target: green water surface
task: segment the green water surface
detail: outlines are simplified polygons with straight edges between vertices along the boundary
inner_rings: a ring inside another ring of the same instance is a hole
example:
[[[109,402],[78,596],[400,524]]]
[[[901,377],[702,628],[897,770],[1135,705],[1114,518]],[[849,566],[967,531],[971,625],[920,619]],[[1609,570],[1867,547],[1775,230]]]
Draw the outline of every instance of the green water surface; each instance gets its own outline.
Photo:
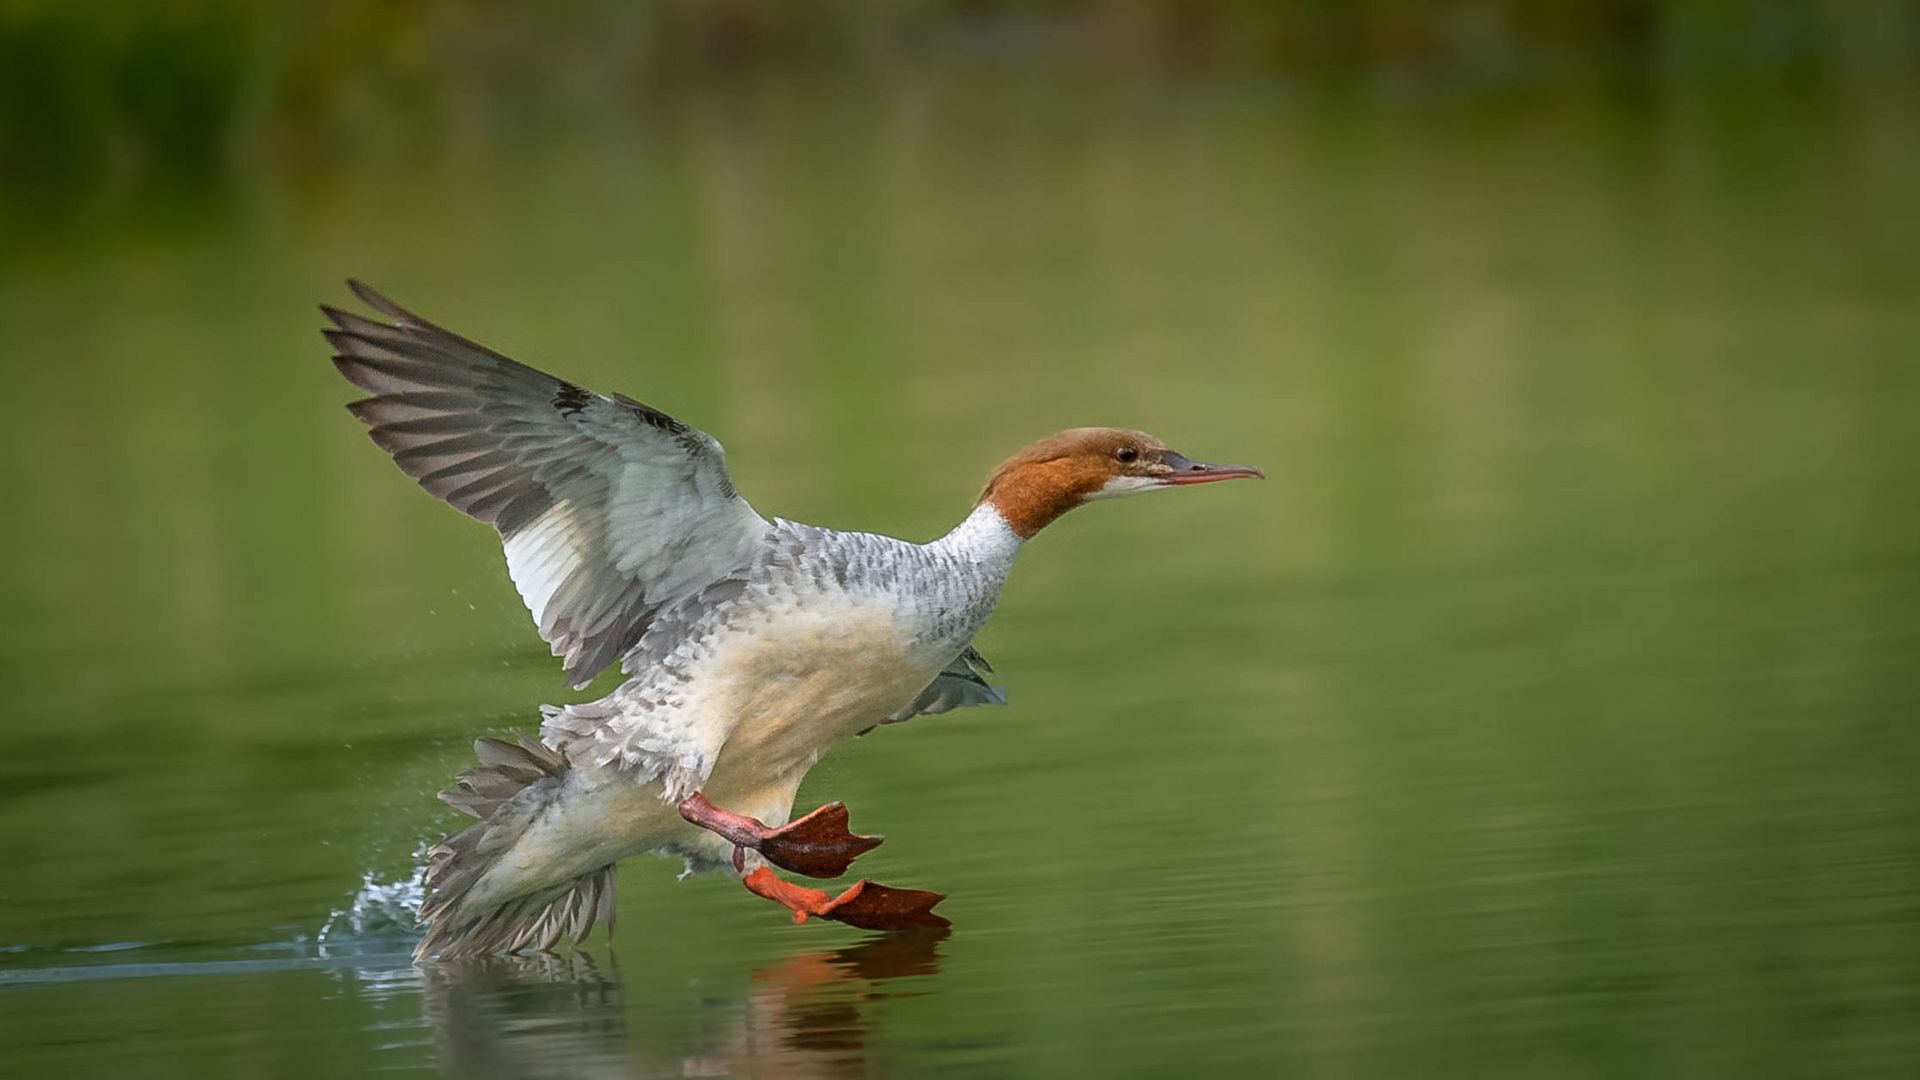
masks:
[[[6,407],[0,616],[0,1071],[10,1076],[677,1075],[1914,1075],[1920,1058],[1920,95],[1871,85],[1697,93],[1599,88],[1417,102],[1199,79],[1138,86],[926,82],[895,98],[815,81],[696,100],[643,121],[478,151],[338,163],[194,202],[125,200],[17,230],[0,264]],[[924,540],[955,523],[998,458],[1060,426],[1145,427],[1193,457],[1259,463],[1270,477],[1079,510],[1031,544],[981,644],[1013,704],[920,720],[841,747],[808,778],[801,807],[838,798],[890,841],[859,864],[878,880],[949,892],[950,937],[898,940],[787,920],[729,880],[642,858],[622,869],[619,936],[584,955],[416,971],[399,906],[416,849],[455,821],[433,798],[483,732],[526,731],[568,693],[509,585],[495,537],[419,492],[361,435],[316,328],[349,274],[509,354],[666,409],[724,439],[738,485],[764,513]]]

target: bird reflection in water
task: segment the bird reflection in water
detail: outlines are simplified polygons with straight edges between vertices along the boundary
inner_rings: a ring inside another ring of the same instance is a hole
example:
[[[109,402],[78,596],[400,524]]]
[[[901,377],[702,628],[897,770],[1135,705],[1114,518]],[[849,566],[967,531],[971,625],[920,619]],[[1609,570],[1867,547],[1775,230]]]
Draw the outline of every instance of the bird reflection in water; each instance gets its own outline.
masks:
[[[637,1007],[630,1019],[619,965],[610,953],[604,964],[585,952],[496,957],[422,966],[426,1018],[435,1034],[444,1071],[463,1077],[551,1077],[714,1076],[833,1077],[868,1073],[867,1039],[873,1020],[871,1003],[904,994],[879,988],[889,980],[938,972],[938,947],[950,931],[941,929],[879,935],[848,947],[795,954],[752,972],[750,988],[739,999],[700,998],[661,1010]]]

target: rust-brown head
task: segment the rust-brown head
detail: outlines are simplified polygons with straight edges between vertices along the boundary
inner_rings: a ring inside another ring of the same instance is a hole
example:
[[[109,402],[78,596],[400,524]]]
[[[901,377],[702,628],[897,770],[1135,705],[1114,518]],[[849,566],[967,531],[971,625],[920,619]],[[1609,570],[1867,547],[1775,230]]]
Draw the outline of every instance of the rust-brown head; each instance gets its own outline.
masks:
[[[1185,457],[1144,432],[1113,428],[1080,428],[1066,430],[1035,443],[1001,465],[993,474],[979,500],[993,505],[1021,539],[1029,538],[1071,508],[1095,499],[1240,478],[1264,478],[1259,470],[1248,466],[1204,464]]]

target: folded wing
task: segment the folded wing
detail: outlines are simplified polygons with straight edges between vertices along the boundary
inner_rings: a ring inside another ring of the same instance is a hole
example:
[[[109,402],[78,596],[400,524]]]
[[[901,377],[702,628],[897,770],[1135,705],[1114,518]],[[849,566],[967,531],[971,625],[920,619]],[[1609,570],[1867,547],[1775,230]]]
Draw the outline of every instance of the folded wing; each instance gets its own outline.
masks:
[[[512,580],[576,689],[633,648],[659,608],[726,576],[748,562],[771,526],[734,491],[719,441],[630,397],[602,395],[530,368],[413,315],[355,281],[355,295],[392,321],[381,322],[323,306],[333,328],[322,331],[337,352],[333,362],[346,378],[373,395],[348,406],[381,448],[429,493],[500,531]]]
[[[994,669],[978,651],[969,646],[943,669],[912,703],[882,720],[874,726],[903,722],[919,715],[937,715],[958,708],[991,705],[1005,705],[1007,701],[1004,688],[990,685],[985,678]],[[863,736],[874,729],[870,727],[859,732]]]

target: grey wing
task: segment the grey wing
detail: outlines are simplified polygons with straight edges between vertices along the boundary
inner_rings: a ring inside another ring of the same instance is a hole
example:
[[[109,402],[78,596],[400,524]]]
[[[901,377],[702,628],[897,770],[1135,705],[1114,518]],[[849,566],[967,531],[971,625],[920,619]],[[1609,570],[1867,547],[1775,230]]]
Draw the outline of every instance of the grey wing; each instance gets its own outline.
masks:
[[[621,395],[605,396],[538,371],[423,320],[355,281],[348,283],[358,297],[393,322],[381,322],[322,306],[333,327],[322,332],[337,352],[333,362],[347,379],[374,395],[347,406],[370,429],[370,437],[428,492],[499,531],[510,575],[553,653],[563,661],[569,685],[578,688],[633,648],[660,607],[696,592],[748,562],[771,526],[734,491],[718,440],[659,411]]]
[[[958,708],[988,705],[1005,705],[1007,700],[1004,688],[990,685],[985,678],[994,669],[978,651],[970,646],[958,656],[906,707],[882,720],[881,724],[899,723],[920,715],[935,715]]]

